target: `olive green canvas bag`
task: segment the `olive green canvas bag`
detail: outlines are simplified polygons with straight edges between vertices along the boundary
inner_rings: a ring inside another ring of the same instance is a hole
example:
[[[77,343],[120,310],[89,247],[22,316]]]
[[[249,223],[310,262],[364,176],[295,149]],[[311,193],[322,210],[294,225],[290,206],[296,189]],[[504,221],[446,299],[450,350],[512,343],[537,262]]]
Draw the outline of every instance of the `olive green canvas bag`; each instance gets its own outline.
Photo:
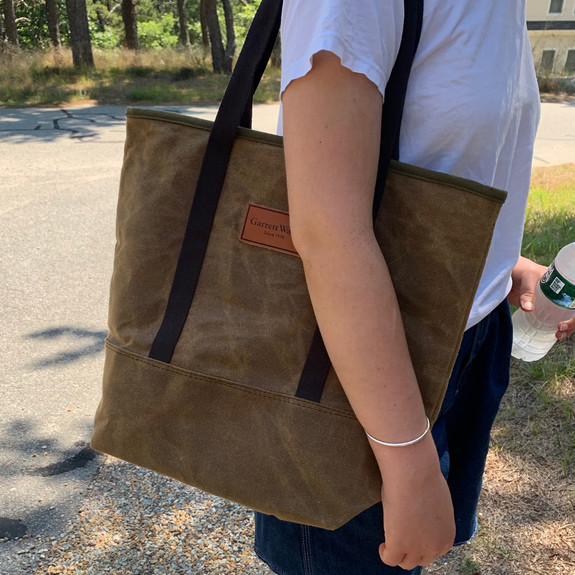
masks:
[[[281,0],[263,0],[214,123],[168,112],[128,109],[126,141],[117,212],[117,239],[111,293],[102,398],[96,414],[92,444],[93,448],[282,519],[333,529],[380,500],[381,477],[366,438],[329,363],[308,296],[302,264],[291,245],[282,138],[248,129],[251,110],[251,98],[264,70],[279,27]],[[391,272],[427,414],[433,423],[438,414],[488,251],[494,226],[506,193],[473,182],[388,160],[397,140],[404,94],[389,82],[382,133],[392,135],[383,142],[374,209],[374,231]],[[405,85],[417,40],[421,3],[407,0],[404,36],[394,74]]]

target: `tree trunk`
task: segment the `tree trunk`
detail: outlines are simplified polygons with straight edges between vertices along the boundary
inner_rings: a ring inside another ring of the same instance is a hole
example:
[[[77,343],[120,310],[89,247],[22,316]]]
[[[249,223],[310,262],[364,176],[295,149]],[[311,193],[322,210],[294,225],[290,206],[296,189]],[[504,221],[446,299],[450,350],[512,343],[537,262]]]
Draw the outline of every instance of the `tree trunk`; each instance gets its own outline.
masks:
[[[223,44],[220,26],[217,11],[217,0],[205,0],[206,8],[206,20],[211,48],[213,68],[214,72],[219,73],[225,73],[225,50]]]
[[[207,4],[206,0],[200,0],[200,21],[202,37],[202,43],[205,48],[208,48],[210,44],[209,37],[209,33],[207,23],[207,10],[206,6]]]
[[[222,0],[224,11],[226,30],[226,46],[224,56],[224,72],[231,75],[236,48],[236,40],[234,26],[233,12],[230,0]]]
[[[179,31],[180,39],[182,46],[186,49],[190,49],[190,40],[186,8],[185,4],[185,0],[177,0],[178,15],[179,21]]]
[[[58,17],[58,9],[57,0],[46,0],[46,9],[47,23],[52,46],[58,52],[62,47],[61,40]]]
[[[273,67],[277,68],[281,68],[281,30],[277,38],[272,51],[271,58],[271,63]]]
[[[96,15],[100,31],[104,32],[106,30],[108,23],[105,17],[104,17],[102,8],[100,6],[96,7]]]
[[[70,30],[70,40],[72,51],[74,67],[78,69],[90,68],[94,66],[87,12],[86,5],[86,0],[66,0],[66,4]]]
[[[125,48],[136,51],[140,50],[136,14],[136,0],[122,0],[122,18],[124,23],[125,37]]]
[[[231,73],[236,47],[235,31],[233,25],[233,12],[230,0],[222,0],[226,27],[226,47],[224,48],[221,32],[220,24],[217,11],[217,0],[202,0],[203,7],[205,11],[206,24],[208,31],[212,55],[213,68],[215,73]]]
[[[15,52],[19,50],[19,44],[17,27],[13,0],[2,0],[2,9],[4,20],[5,31],[7,42],[8,51]]]

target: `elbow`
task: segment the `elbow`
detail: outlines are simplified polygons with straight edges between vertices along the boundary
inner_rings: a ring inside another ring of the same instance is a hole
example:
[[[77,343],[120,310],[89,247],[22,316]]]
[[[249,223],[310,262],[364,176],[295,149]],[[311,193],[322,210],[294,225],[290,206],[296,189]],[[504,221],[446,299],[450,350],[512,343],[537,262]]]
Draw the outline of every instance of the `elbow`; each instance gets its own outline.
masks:
[[[372,223],[368,221],[366,225],[354,225],[348,220],[341,221],[328,217],[324,213],[316,217],[306,214],[290,221],[292,241],[296,250],[304,263],[312,262],[320,258],[333,257],[352,251],[357,251],[376,241]]]

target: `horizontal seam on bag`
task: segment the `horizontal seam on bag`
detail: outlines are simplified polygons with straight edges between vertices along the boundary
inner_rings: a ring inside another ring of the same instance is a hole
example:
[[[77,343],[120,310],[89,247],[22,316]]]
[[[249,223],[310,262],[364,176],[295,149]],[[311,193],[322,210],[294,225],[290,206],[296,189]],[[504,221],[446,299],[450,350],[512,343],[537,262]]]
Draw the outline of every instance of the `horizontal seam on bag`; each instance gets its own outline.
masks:
[[[241,392],[257,395],[264,398],[291,404],[313,411],[320,412],[324,414],[328,413],[337,417],[343,417],[351,420],[356,421],[356,417],[351,413],[347,413],[338,409],[297,398],[293,398],[279,393],[253,388],[243,384],[228,381],[204,374],[193,372],[189,372],[181,368],[152,360],[116,346],[110,342],[106,340],[106,347],[115,353],[157,369],[173,373],[182,377],[190,379],[198,379],[208,383],[213,383],[225,386]]]

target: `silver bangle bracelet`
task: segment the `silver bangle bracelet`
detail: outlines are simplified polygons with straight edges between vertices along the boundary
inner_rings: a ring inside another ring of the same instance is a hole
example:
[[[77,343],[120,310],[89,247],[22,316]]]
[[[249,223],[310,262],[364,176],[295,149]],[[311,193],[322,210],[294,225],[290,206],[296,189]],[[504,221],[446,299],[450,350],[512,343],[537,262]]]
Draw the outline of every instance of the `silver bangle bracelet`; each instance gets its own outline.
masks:
[[[385,442],[377,439],[364,430],[367,436],[373,441],[381,445],[388,447],[404,447],[412,445],[417,443],[421,441],[429,431],[431,426],[430,425],[430,421],[428,417],[426,417],[427,425],[425,431],[421,435],[414,439],[409,441],[404,442],[396,443]]]

